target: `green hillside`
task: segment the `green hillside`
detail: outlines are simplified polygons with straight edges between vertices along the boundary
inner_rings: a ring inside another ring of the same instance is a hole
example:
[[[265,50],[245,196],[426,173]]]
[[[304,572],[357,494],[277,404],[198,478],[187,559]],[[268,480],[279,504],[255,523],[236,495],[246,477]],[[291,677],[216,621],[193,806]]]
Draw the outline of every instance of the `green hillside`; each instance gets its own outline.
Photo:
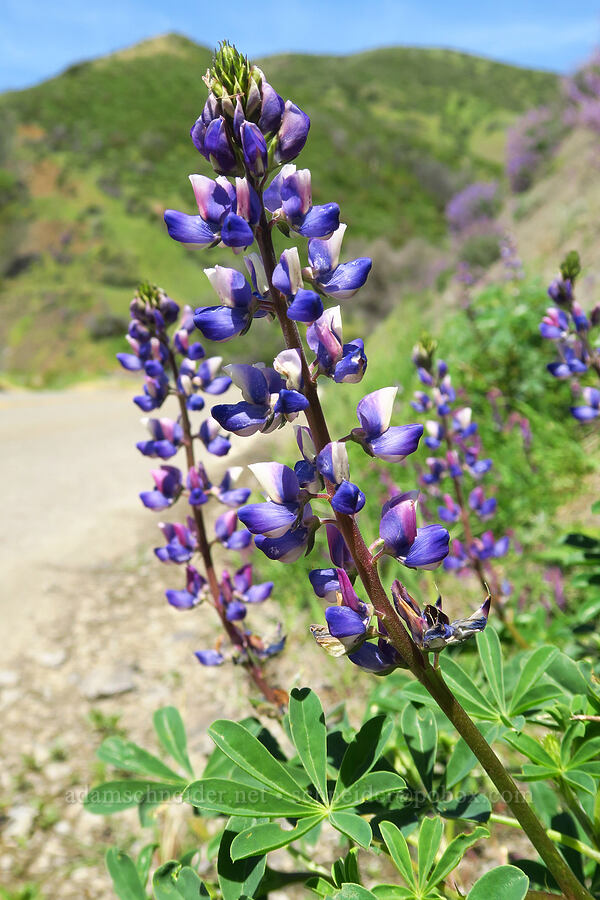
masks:
[[[167,205],[193,212],[193,196],[185,175],[209,170],[187,136],[206,95],[201,77],[210,62],[211,51],[172,34],[102,59],[78,64],[55,78],[33,88],[0,96],[0,114],[5,125],[0,142],[0,256],[2,317],[0,328],[4,368],[9,377],[31,385],[59,384],[74,377],[111,371],[131,289],[142,276],[162,284],[176,299],[198,305],[211,297],[202,272],[208,254],[184,250],[167,239],[161,215]],[[506,127],[521,111],[556,97],[559,85],[554,75],[511,67],[451,51],[392,48],[346,57],[279,56],[262,62],[271,83],[312,115],[311,139],[299,162],[312,168],[315,201],[339,200],[353,237],[371,240],[382,235],[392,247],[415,237],[442,243],[445,233],[443,210],[449,196],[473,178],[499,175]],[[253,329],[241,353],[269,353],[259,329]]]

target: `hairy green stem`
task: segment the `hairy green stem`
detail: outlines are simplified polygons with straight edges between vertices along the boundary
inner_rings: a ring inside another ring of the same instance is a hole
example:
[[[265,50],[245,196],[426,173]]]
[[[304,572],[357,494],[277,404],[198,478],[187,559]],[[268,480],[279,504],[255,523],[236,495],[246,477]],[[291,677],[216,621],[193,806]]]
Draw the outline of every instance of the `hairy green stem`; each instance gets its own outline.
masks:
[[[353,517],[336,513],[337,523],[355,563],[360,578],[378,617],[386,627],[390,641],[398,651],[413,674],[425,687],[473,752],[550,870],[568,900],[592,900],[591,895],[578,880],[547,835],[544,827],[531,808],[500,760],[445,683],[439,669],[433,669],[425,657],[413,642],[400,620],[382,584],[368,548]],[[287,305],[285,299],[273,286],[272,279],[276,261],[271,233],[263,210],[261,221],[256,231],[256,237],[266,275],[271,297],[287,348],[297,350],[301,361],[305,394],[309,402],[306,415],[316,448],[318,453],[331,440],[315,383],[311,379],[304,349],[296,324],[287,317]]]

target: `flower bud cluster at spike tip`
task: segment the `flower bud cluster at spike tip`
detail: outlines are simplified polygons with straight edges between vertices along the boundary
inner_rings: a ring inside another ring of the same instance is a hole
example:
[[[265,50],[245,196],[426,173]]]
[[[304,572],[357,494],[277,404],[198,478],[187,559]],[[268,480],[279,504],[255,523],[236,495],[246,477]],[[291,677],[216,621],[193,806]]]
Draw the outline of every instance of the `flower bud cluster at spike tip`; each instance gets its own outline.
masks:
[[[560,268],[560,276],[551,283],[548,289],[548,296],[557,306],[548,308],[539,326],[540,336],[555,343],[558,359],[548,364],[546,368],[555,379],[570,382],[574,396],[582,396],[585,404],[570,406],[571,415],[580,422],[587,423],[600,416],[597,387],[582,386],[581,379],[595,374],[600,378],[600,344],[594,345],[592,332],[600,323],[600,306],[595,307],[588,317],[575,298],[575,282],[581,271],[581,266],[578,254],[573,251],[567,255]]]
[[[505,556],[509,548],[509,539],[506,535],[496,539],[490,530],[477,535],[478,524],[494,517],[497,501],[478,483],[492,467],[492,461],[484,457],[477,423],[473,421],[471,408],[457,404],[457,397],[446,362],[435,359],[436,342],[426,336],[415,347],[412,356],[419,379],[425,390],[416,391],[411,405],[420,414],[437,416],[425,421],[425,444],[432,453],[427,459],[427,469],[419,476],[426,503],[423,509],[436,508],[438,518],[448,525],[463,528],[462,540],[454,536],[448,551],[448,532],[443,560],[443,568],[461,574],[470,570],[475,571],[481,579],[485,570],[489,579],[493,582],[488,560]],[[385,544],[382,552],[390,552],[406,565],[410,565],[419,549],[418,530],[423,532],[424,549],[435,559],[437,547],[441,550],[441,533],[434,531],[439,525],[417,530],[408,506],[410,495],[405,494],[398,497],[392,496],[386,505],[380,535]],[[469,477],[475,481],[467,494],[466,481]]]
[[[310,118],[290,100],[284,101],[267,81],[262,71],[227,42],[223,42],[214,57],[213,65],[203,78],[210,92],[202,113],[191,128],[190,135],[196,148],[211,164],[218,174],[241,175],[247,172],[259,179],[275,167],[295,159],[305,145],[310,126]]]
[[[168,461],[186,447],[187,474],[177,465],[161,464],[150,471],[154,487],[140,493],[140,500],[147,509],[164,512],[175,506],[180,499],[188,500],[186,522],[161,522],[159,526],[165,542],[154,550],[157,559],[166,564],[186,567],[184,587],[165,591],[167,602],[176,610],[190,610],[204,601],[212,603],[225,627],[229,648],[219,639],[219,649],[200,650],[195,654],[202,665],[218,665],[229,659],[252,667],[283,649],[285,638],[279,631],[274,640],[265,640],[236,624],[245,618],[248,605],[264,602],[274,589],[272,582],[253,584],[252,567],[245,561],[231,578],[225,570],[211,582],[197,567],[197,559],[207,568],[214,568],[206,541],[202,507],[214,499],[226,509],[215,521],[215,541],[228,551],[248,553],[253,537],[247,529],[238,527],[238,508],[248,500],[250,489],[236,485],[243,469],[234,467],[225,470],[218,484],[213,484],[203,462],[194,460],[196,446],[201,446],[209,454],[225,456],[232,445],[221,433],[218,423],[211,417],[200,422],[199,428],[192,428],[189,415],[203,409],[206,396],[223,394],[233,381],[222,371],[222,357],[205,358],[203,345],[194,339],[197,334],[193,311],[188,305],[182,310],[159,288],[145,283],[139,289],[130,306],[131,320],[127,336],[131,352],[118,354],[119,361],[126,370],[144,375],[144,393],[133,398],[136,405],[146,412],[161,408],[169,397],[178,399],[180,414],[176,419],[167,416],[147,417],[143,421],[149,432],[149,439],[138,443],[137,447],[143,455]],[[233,301],[251,290],[244,278],[232,279],[227,274],[233,270],[223,269],[217,272],[216,288],[224,303]]]

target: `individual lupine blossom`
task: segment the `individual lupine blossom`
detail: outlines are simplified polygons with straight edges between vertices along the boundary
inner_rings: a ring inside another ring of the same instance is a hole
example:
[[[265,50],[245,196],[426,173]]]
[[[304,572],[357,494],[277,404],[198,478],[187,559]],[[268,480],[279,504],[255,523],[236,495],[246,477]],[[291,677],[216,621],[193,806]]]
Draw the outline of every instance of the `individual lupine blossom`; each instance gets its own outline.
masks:
[[[298,366],[296,374],[285,379],[273,368],[268,368],[262,365],[232,364],[224,368],[242,394],[243,400],[234,404],[223,404],[212,407],[212,417],[226,430],[241,436],[248,436],[258,432],[267,433],[296,418],[298,414],[308,406],[308,402],[302,391],[302,379]],[[285,362],[280,360],[281,366],[286,365],[291,368],[290,356],[285,356]],[[278,366],[277,358],[274,365]]]
[[[245,613],[247,604],[259,603],[268,598],[274,585],[270,582],[252,585],[252,567],[245,562],[232,578],[225,571],[211,582],[195,565],[196,558],[201,556],[205,569],[214,568],[206,542],[202,507],[213,498],[227,510],[215,520],[215,541],[227,550],[246,554],[252,542],[252,535],[245,528],[238,528],[237,509],[248,500],[250,489],[236,484],[242,472],[241,467],[233,467],[223,472],[218,483],[213,484],[202,461],[193,462],[195,445],[202,445],[209,454],[224,457],[232,446],[212,417],[203,421],[194,433],[189,417],[204,407],[203,395],[220,395],[231,386],[231,378],[221,371],[222,357],[205,358],[204,347],[193,338],[197,334],[192,308],[185,307],[179,319],[179,307],[159,289],[143,284],[130,307],[132,317],[127,337],[132,353],[118,354],[119,361],[126,370],[142,372],[146,379],[144,396],[133,398],[143,410],[159,408],[169,395],[179,401],[180,415],[177,419],[167,417],[143,419],[150,433],[150,440],[137,443],[138,449],[147,456],[168,460],[186,446],[187,474],[177,466],[166,463],[151,470],[154,487],[139,494],[142,504],[153,511],[164,511],[173,507],[182,498],[186,499],[191,513],[184,522],[161,522],[159,526],[165,542],[153,551],[161,562],[185,567],[184,587],[166,590],[166,601],[177,610],[189,610],[210,598],[224,625],[232,649],[198,651],[196,658],[205,665],[222,663],[227,657],[246,664],[252,669],[257,659],[265,659],[282,649],[285,639],[280,633],[273,640],[265,641],[247,629],[241,630],[235,625]],[[215,596],[214,583],[219,585],[219,593]]]
[[[596,306],[588,316],[575,298],[575,282],[581,270],[578,254],[574,252],[567,255],[560,268],[560,276],[551,282],[547,294],[558,305],[547,309],[540,325],[540,333],[543,338],[554,342],[559,359],[546,365],[548,371],[556,380],[570,381],[573,394],[584,398],[585,404],[570,406],[571,415],[579,421],[585,424],[598,416],[597,390],[590,386],[582,387],[579,380],[589,374],[600,376],[600,346],[594,347],[591,335],[593,329],[600,325],[600,305]]]
[[[491,530],[478,536],[478,523],[491,519],[496,511],[497,502],[495,497],[487,495],[482,484],[476,484],[469,489],[466,480],[468,476],[479,483],[492,467],[492,460],[484,457],[481,439],[470,408],[466,406],[456,407],[457,397],[447,365],[443,360],[434,361],[435,343],[426,341],[416,346],[413,356],[420,382],[427,388],[427,392],[418,390],[411,405],[416,410],[426,414],[435,411],[438,417],[425,423],[426,434],[425,443],[435,454],[426,459],[427,469],[420,474],[420,484],[427,498],[436,504],[438,518],[450,526],[461,524],[463,534],[462,539],[454,538],[443,561],[443,568],[463,574],[470,569],[476,571],[481,580],[484,565],[488,560],[506,555],[509,547],[509,538],[505,536],[495,539]],[[453,487],[446,487],[450,478]]]
[[[488,619],[491,603],[489,594],[482,606],[467,618],[450,621],[442,609],[442,598],[438,597],[435,605],[426,605],[422,611],[400,582],[396,580],[391,587],[397,611],[405,623],[416,645],[426,652],[439,652],[447,646],[463,642],[475,634],[484,630]]]
[[[340,587],[349,610],[365,619],[368,611],[353,596],[349,580],[356,576],[356,564],[342,534],[344,517],[352,518],[355,528],[366,500],[360,486],[351,482],[346,441],[356,442],[368,455],[391,463],[400,462],[416,450],[423,432],[422,424],[391,424],[397,387],[384,388],[366,395],[357,406],[358,426],[342,438],[326,441],[311,431],[318,377],[326,377],[339,384],[360,382],[368,363],[361,338],[344,343],[340,307],[328,303],[349,300],[366,282],[372,263],[366,256],[345,262],[340,253],[346,228],[336,203],[313,205],[310,171],[290,165],[303,147],[309,127],[309,118],[290,102],[284,104],[259,71],[227,44],[222,47],[206,80],[211,94],[191,133],[194,144],[218,174],[212,186],[196,176],[192,178],[200,215],[192,224],[206,247],[228,242],[234,251],[255,241],[261,256],[251,252],[245,259],[249,280],[240,271],[219,266],[206,270],[220,303],[194,310],[193,323],[206,337],[224,342],[248,331],[257,315],[279,320],[288,346],[274,358],[272,368],[259,363],[228,365],[224,370],[242,394],[241,401],[214,405],[211,411],[215,427],[242,436],[270,432],[305,413],[309,424],[298,425],[296,434],[301,457],[292,468],[273,461],[250,466],[263,490],[265,501],[243,505],[236,514],[261,551],[270,558],[288,564],[311,550],[319,527],[325,526],[332,569],[314,570],[310,577],[318,594],[329,596]],[[372,553],[373,566],[384,553],[393,556],[398,564],[422,568],[438,566],[448,549],[448,532],[435,524],[417,530],[414,500],[401,496],[384,508],[379,552]],[[382,673],[403,664],[380,621],[369,631],[364,620],[359,628],[362,636],[352,647],[351,660],[369,671]],[[308,240],[307,247],[290,246],[275,260],[270,235],[275,225],[285,236]],[[235,508],[218,517],[216,529],[220,541],[237,541]],[[171,236],[184,241],[188,220],[167,212],[166,219]],[[197,654],[204,664],[219,664],[224,657],[220,647]],[[208,487],[199,472],[194,487],[202,501]],[[306,360],[303,337],[297,326],[307,326],[305,341],[315,358]],[[328,509],[323,519],[312,510],[316,501]],[[335,632],[336,611],[326,613]],[[204,435],[203,439],[217,440],[218,431]],[[241,615],[242,605],[232,609]]]
[[[323,312],[317,320],[312,322],[307,329],[307,344],[315,354],[316,358],[312,366],[313,373],[331,378],[338,383],[357,383],[361,381],[367,367],[367,358],[364,351],[364,342],[358,338],[347,344],[343,343],[341,311],[338,305]]]
[[[240,520],[255,537],[255,544],[268,558],[285,563],[294,562],[305,552],[319,523],[310,506],[310,494],[301,487],[297,476],[293,469],[277,462],[256,463],[249,467],[259,483],[268,499],[264,502],[243,506],[239,511]]]

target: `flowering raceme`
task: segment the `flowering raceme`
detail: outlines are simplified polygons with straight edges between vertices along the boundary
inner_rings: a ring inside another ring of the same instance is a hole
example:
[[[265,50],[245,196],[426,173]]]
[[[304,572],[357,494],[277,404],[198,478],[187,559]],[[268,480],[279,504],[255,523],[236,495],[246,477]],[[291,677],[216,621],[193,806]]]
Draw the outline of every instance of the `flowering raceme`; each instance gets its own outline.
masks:
[[[554,343],[559,358],[546,366],[548,371],[556,380],[569,381],[575,398],[581,398],[583,402],[570,407],[571,415],[580,422],[587,423],[600,416],[600,392],[592,385],[582,386],[580,382],[582,378],[600,377],[600,344],[594,345],[593,332],[600,324],[600,305],[595,306],[588,317],[575,298],[575,283],[582,269],[577,252],[570,252],[561,265],[559,277],[552,282],[548,289],[548,296],[557,305],[547,309],[540,325],[541,337]]]
[[[186,498],[190,512],[184,522],[162,522],[158,525],[166,542],[154,550],[157,560],[167,564],[185,567],[185,587],[166,591],[167,602],[177,610],[189,610],[204,602],[211,603],[217,612],[230,643],[229,651],[219,641],[219,649],[200,650],[195,654],[202,665],[220,665],[230,657],[244,665],[268,699],[279,703],[279,694],[264,681],[260,663],[283,648],[285,639],[279,633],[274,641],[265,641],[238,623],[245,619],[247,606],[267,599],[273,587],[272,583],[253,584],[252,567],[245,561],[232,578],[225,568],[218,577],[212,556],[211,543],[218,543],[227,550],[247,553],[253,537],[247,529],[238,527],[238,508],[248,500],[250,489],[235,485],[243,469],[236,467],[225,470],[218,485],[213,485],[202,461],[195,459],[196,442],[204,447],[207,454],[222,457],[230,451],[231,443],[220,432],[219,424],[211,417],[205,418],[196,431],[192,428],[190,414],[203,410],[206,397],[224,393],[233,382],[229,376],[221,373],[221,357],[206,358],[202,345],[193,339],[196,331],[192,309],[185,307],[178,323],[179,307],[160,290],[143,284],[131,305],[131,320],[128,337],[132,353],[118,355],[119,360],[126,370],[144,372],[146,377],[145,396],[152,399],[152,409],[160,409],[170,396],[175,397],[180,408],[177,420],[163,416],[144,420],[151,439],[136,444],[142,455],[169,460],[185,447],[187,470],[186,476],[177,465],[164,464],[150,471],[155,487],[140,493],[141,502],[149,509],[163,512]],[[203,507],[214,499],[226,509],[215,521],[213,542],[208,539]],[[197,557],[201,559],[205,574],[200,573],[194,563]],[[148,387],[148,378],[161,387],[156,390]],[[146,408],[136,396],[136,405]],[[172,334],[167,330],[170,325],[175,326]]]
[[[365,614],[349,583],[367,562],[357,562],[355,539],[348,540],[368,499],[358,484],[351,481],[347,442],[360,446],[367,455],[397,464],[416,451],[424,431],[422,424],[392,425],[396,386],[385,387],[365,395],[357,407],[359,426],[342,438],[332,440],[323,421],[315,386],[321,377],[339,384],[360,382],[368,365],[362,338],[344,342],[341,306],[328,304],[349,301],[365,283],[372,265],[369,257],[340,261],[345,229],[337,203],[313,204],[310,172],[292,163],[306,140],[310,120],[291,102],[284,104],[260,71],[228,45],[223,45],[206,80],[210,93],[204,111],[192,129],[192,142],[218,173],[211,186],[202,176],[190,176],[200,211],[193,224],[204,246],[228,245],[234,250],[248,248],[245,262],[249,280],[238,270],[219,266],[205,270],[220,304],[194,310],[191,320],[206,338],[225,342],[249,330],[256,315],[278,320],[288,346],[269,365],[244,363],[225,366],[224,371],[242,393],[241,401],[212,405],[212,418],[223,430],[243,437],[270,432],[303,415],[307,421],[296,429],[301,458],[292,468],[273,461],[249,466],[264,491],[264,502],[246,504],[218,518],[218,540],[237,543],[235,523],[238,519],[253,536],[257,547],[271,559],[289,564],[311,550],[320,529],[325,527],[332,569],[313,570],[310,580],[318,596],[344,595],[341,614],[332,609],[326,614],[331,639],[338,640],[346,624],[358,615],[363,625],[356,634],[366,635]],[[416,494],[404,491],[389,500],[382,510],[379,536],[369,552],[372,566],[385,554],[407,568],[428,569],[439,566],[448,554],[449,536],[443,525],[416,526]],[[379,674],[405,664],[379,618],[373,632],[378,643],[357,640],[350,660]],[[298,240],[308,239],[304,264],[302,246],[287,247],[276,259],[269,234],[274,227]],[[183,242],[191,228],[182,214],[166,211],[165,220],[171,237]],[[473,450],[470,463],[474,469],[481,464]],[[197,478],[201,498],[207,493],[201,478]],[[304,341],[298,326],[307,327]]]

